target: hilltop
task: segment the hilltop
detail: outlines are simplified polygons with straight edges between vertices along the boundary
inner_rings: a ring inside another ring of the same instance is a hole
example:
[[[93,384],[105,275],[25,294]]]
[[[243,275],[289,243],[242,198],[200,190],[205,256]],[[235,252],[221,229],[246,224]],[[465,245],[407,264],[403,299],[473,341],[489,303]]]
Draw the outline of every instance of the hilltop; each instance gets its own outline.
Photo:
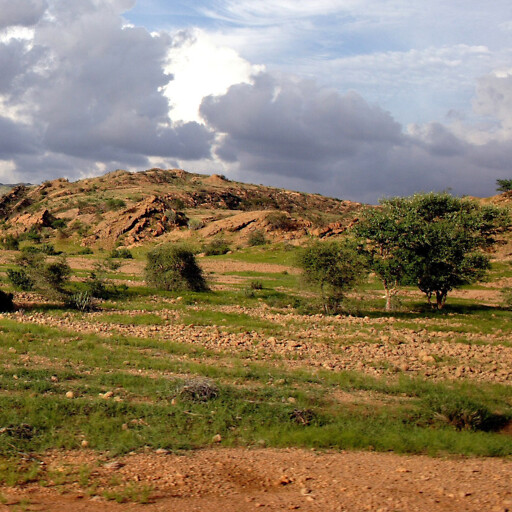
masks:
[[[245,240],[256,230],[261,230],[270,239],[298,239],[310,235],[322,237],[343,232],[354,220],[362,204],[323,196],[231,181],[222,176],[194,174],[178,169],[151,169],[136,173],[120,170],[98,177],[71,182],[63,178],[45,182],[40,185],[17,185],[0,199],[0,212],[5,221],[4,232],[17,236],[24,233],[45,228],[50,238],[54,236],[74,238],[85,246],[110,247],[119,242],[126,246],[137,245],[149,240],[187,238],[193,235],[200,239],[215,236],[226,236],[231,239]]]

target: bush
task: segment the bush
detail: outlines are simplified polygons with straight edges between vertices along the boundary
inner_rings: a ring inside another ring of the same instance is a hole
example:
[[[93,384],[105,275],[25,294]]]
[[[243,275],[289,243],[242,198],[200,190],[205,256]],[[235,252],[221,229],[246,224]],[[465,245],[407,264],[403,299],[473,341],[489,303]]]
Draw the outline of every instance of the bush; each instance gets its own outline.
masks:
[[[201,220],[197,219],[189,219],[188,224],[188,228],[191,230],[198,230],[204,227],[204,223]]]
[[[261,246],[267,244],[267,240],[263,231],[261,230],[255,230],[249,235],[248,240],[247,242],[249,246]]]
[[[195,402],[205,402],[217,398],[219,394],[219,389],[215,383],[209,379],[201,378],[187,380],[184,384],[178,391],[178,396],[185,400]]]
[[[51,223],[51,227],[54,229],[64,229],[67,225],[67,219],[57,218],[59,219],[54,219]]]
[[[280,212],[274,212],[267,216],[266,220],[272,230],[293,231],[296,227],[296,221],[288,215],[284,213]]]
[[[262,281],[258,280],[251,280],[249,283],[250,288],[254,290],[261,290],[263,289],[263,285]]]
[[[116,248],[118,249],[113,249],[110,254],[110,258],[129,259],[133,259],[133,256],[130,250],[126,248]]]
[[[8,279],[13,286],[17,289],[24,291],[30,291],[34,289],[34,284],[32,280],[28,276],[26,272],[22,269],[7,269],[7,275]]]
[[[487,407],[470,399],[465,398],[438,396],[427,400],[425,405],[432,415],[432,419],[443,424],[447,424],[452,426],[459,430],[472,430],[491,431],[500,429],[507,423],[508,419],[501,415],[492,413]]]
[[[91,248],[87,247],[84,248],[79,250],[76,254],[79,255],[89,255],[94,253],[94,252]]]
[[[208,243],[203,246],[203,251],[206,256],[218,255],[222,255],[227,253],[231,250],[229,246],[225,239],[221,238],[217,238]]]
[[[202,270],[197,263],[193,252],[187,247],[178,245],[169,244],[159,246],[147,254],[147,263],[145,271],[145,279],[148,284],[157,288],[169,291],[179,291],[183,290],[200,291],[204,291],[208,289]]]
[[[108,210],[116,210],[125,207],[126,205],[125,201],[121,199],[112,198],[108,198],[105,203]]]
[[[9,312],[14,310],[13,298],[13,294],[4,292],[5,291],[0,290],[0,311],[3,312]]]
[[[17,238],[10,234],[7,234],[4,238],[2,242],[4,249],[9,250],[18,250],[19,248],[19,242]]]
[[[346,292],[354,287],[358,280],[367,274],[364,260],[358,253],[354,245],[348,242],[318,242],[305,248],[299,253],[298,264],[303,272],[303,276],[306,282],[320,289],[321,293],[324,312],[330,314],[338,312]]]
[[[107,277],[109,273],[119,270],[120,264],[110,259],[106,259],[95,263],[94,267],[85,283],[87,288],[87,292],[90,296],[95,298],[106,299],[117,296],[121,294],[121,287],[116,285]]]
[[[19,266],[18,271],[24,273],[27,278],[33,283],[33,288],[42,294],[48,297],[60,300],[65,300],[69,293],[65,288],[68,283],[71,272],[71,270],[65,259],[61,258],[49,263],[46,260],[46,256],[41,253],[24,253],[16,260]]]

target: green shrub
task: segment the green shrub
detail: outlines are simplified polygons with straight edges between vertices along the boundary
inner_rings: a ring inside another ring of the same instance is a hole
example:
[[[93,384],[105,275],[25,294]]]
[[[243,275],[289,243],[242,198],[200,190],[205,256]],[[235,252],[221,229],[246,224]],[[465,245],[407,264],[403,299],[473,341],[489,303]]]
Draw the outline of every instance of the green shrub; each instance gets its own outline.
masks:
[[[503,297],[504,306],[509,309],[512,308],[512,288],[508,287],[501,289],[502,299]]]
[[[67,225],[67,219],[57,218],[59,219],[54,219],[51,223],[51,227],[54,229],[62,229],[66,227]]]
[[[71,270],[64,257],[51,262],[46,262],[46,256],[40,252],[36,253],[22,253],[20,257],[16,260],[19,266],[18,270],[24,273],[33,284],[33,288],[42,294],[53,299],[64,300],[70,294],[66,288],[71,274]]]
[[[267,244],[268,242],[263,231],[261,230],[254,230],[249,236],[247,242],[249,246],[261,246]]]
[[[4,292],[5,291],[0,290],[0,311],[3,312],[9,312],[14,310],[13,298],[13,294]]]
[[[205,226],[204,225],[203,221],[202,221],[198,219],[189,219],[188,222],[188,228],[191,230],[198,230]]]
[[[25,235],[25,238],[28,240],[35,241],[33,242],[39,243],[41,240],[41,235],[37,228],[33,226]]]
[[[130,250],[126,248],[122,247],[121,248],[113,249],[110,253],[110,258],[128,259],[132,259],[134,257],[133,256]]]
[[[433,421],[453,426],[458,430],[472,430],[491,431],[500,429],[507,423],[508,419],[501,415],[492,413],[487,407],[468,398],[438,396],[427,399],[424,403],[432,416]]]
[[[355,246],[349,242],[317,242],[299,251],[298,266],[302,269],[304,278],[307,283],[320,289],[321,293],[324,313],[329,314],[338,312],[346,292],[354,287],[361,278],[367,274],[364,260],[358,253]]]
[[[94,253],[94,252],[91,248],[87,247],[83,247],[85,248],[79,250],[76,254],[79,255],[89,255]]]
[[[208,287],[202,271],[196,261],[193,251],[184,246],[169,244],[165,244],[158,247],[147,254],[147,263],[145,271],[145,279],[148,284],[157,288],[169,291],[191,290],[192,291],[206,291]]]
[[[203,251],[206,256],[218,255],[222,255],[227,253],[230,251],[230,247],[224,238],[215,238],[210,243],[203,245]]]
[[[7,275],[8,279],[13,286],[17,289],[24,291],[30,291],[34,289],[34,282],[30,279],[25,271],[21,269],[7,269]]]
[[[107,299],[121,295],[121,286],[116,285],[107,277],[109,273],[119,270],[120,264],[111,259],[107,259],[95,263],[94,267],[85,283],[87,290],[91,297],[103,299]]]
[[[53,245],[48,243],[45,243],[40,247],[40,251],[45,254],[48,255],[58,255],[63,253],[60,251],[56,251]]]
[[[125,207],[126,205],[125,201],[121,199],[111,198],[110,198],[106,200],[105,204],[108,210],[116,210]]]
[[[2,242],[4,249],[9,250],[18,250],[19,248],[19,240],[11,234],[7,234],[4,238]]]

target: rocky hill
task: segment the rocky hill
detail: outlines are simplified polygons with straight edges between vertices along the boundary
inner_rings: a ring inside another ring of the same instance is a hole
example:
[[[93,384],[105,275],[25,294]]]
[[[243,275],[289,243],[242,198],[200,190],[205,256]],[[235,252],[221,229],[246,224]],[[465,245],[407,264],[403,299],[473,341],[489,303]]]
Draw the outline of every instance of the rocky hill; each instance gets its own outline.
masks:
[[[225,236],[231,239],[247,239],[255,230],[260,230],[270,239],[299,239],[305,236],[325,237],[341,233],[356,219],[360,204],[321,196],[231,181],[222,176],[193,174],[177,169],[168,170],[152,169],[136,173],[119,170],[99,177],[72,182],[61,178],[38,185],[17,185],[0,198],[0,213],[4,219],[2,236],[9,234],[16,236],[44,231],[49,238],[56,237],[76,239],[81,245],[110,248],[119,243],[130,246],[156,239],[162,240],[193,237],[200,239],[215,236]]]

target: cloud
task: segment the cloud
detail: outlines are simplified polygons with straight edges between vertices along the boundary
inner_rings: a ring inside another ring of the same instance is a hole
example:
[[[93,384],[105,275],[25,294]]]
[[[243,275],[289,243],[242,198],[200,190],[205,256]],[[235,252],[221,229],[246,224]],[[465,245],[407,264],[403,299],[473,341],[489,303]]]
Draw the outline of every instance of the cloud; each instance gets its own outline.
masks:
[[[1,29],[11,26],[23,26],[27,27],[35,25],[42,17],[46,10],[47,6],[47,0],[0,0],[0,29]]]
[[[9,140],[13,148],[21,147],[22,142],[14,140],[22,135],[28,140],[39,140],[30,148],[39,147],[41,161],[53,161],[61,155],[90,169],[95,168],[98,161],[143,165],[153,156],[178,158],[182,160],[208,158],[213,135],[205,126],[197,122],[185,123],[172,121],[169,116],[169,102],[162,92],[172,77],[163,70],[172,40],[166,33],[150,34],[146,29],[127,26],[120,14],[133,5],[133,1],[123,0],[110,1],[90,0],[69,3],[62,0],[52,0],[44,18],[34,28],[32,41],[12,39],[0,43],[0,62],[3,72],[0,78],[0,93],[3,97],[3,113],[11,112],[11,119],[14,126],[23,117],[30,120],[29,126],[12,131]],[[28,167],[16,156],[14,163],[28,172]],[[67,166],[74,175],[80,173],[79,169],[73,171]]]
[[[191,121],[200,121],[199,108],[202,100],[205,96],[213,94],[217,95],[225,93],[229,86],[236,83],[249,82],[253,73],[263,70],[263,66],[256,66],[243,59],[230,47],[216,45],[205,31],[198,29],[180,31],[173,36],[173,43],[168,54],[167,72],[172,73],[174,79],[165,86],[165,94],[171,104],[171,114],[174,120]]]
[[[402,195],[422,191],[452,189],[454,193],[475,195],[493,192],[495,180],[510,168],[507,160],[512,148],[511,143],[476,145],[455,134],[449,127],[438,123],[411,126],[407,131],[387,112],[377,106],[369,104],[355,92],[344,94],[318,86],[315,82],[264,73],[254,78],[253,84],[234,85],[222,96],[205,98],[200,109],[202,115],[219,134],[216,155],[240,178],[257,182],[268,181],[280,186],[310,190],[346,198],[374,202],[383,195]]]

